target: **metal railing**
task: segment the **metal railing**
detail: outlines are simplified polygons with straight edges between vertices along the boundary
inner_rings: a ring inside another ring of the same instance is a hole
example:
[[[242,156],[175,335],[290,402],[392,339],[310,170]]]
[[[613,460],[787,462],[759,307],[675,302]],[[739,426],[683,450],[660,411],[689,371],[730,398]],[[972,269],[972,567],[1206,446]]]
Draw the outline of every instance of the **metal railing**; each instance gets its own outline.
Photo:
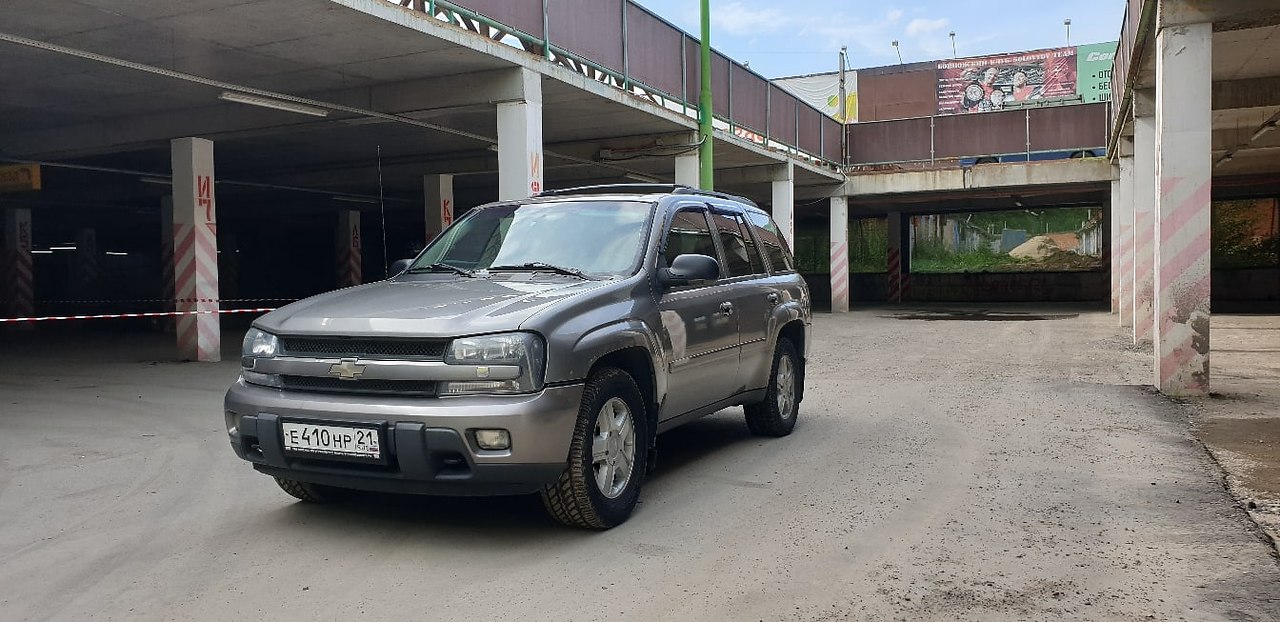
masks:
[[[383,0],[428,15],[458,27],[541,56],[586,77],[650,101],[665,108],[696,120],[699,82],[698,39],[630,0]],[[713,52],[713,85],[715,126],[745,140],[823,165],[840,166],[844,135],[841,124],[810,104],[775,85],[761,75],[719,53]]]
[[[1116,121],[1110,133],[1108,146],[1113,153],[1132,104],[1132,85],[1142,64],[1142,56],[1148,33],[1154,21],[1157,3],[1153,0],[1126,0],[1126,8],[1111,77],[1112,107],[1112,119]]]

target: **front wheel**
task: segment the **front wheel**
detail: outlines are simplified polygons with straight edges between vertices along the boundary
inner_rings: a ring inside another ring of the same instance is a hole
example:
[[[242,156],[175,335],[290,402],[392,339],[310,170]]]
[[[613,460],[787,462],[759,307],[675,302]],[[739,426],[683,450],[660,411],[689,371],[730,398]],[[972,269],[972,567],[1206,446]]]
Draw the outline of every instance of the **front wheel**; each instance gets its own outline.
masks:
[[[543,489],[541,496],[547,511],[557,520],[566,525],[595,529],[607,529],[625,521],[634,510],[646,470],[649,427],[642,396],[632,377],[620,369],[606,368],[592,375],[585,388],[565,470],[557,481]]]
[[[761,403],[745,405],[746,424],[754,435],[778,437],[789,435],[794,428],[798,412],[799,398],[802,392],[803,370],[795,347],[790,340],[780,337],[776,345],[770,377],[765,398]]]
[[[346,489],[276,477],[275,481],[286,493],[304,502],[313,503],[330,503],[343,501],[350,497],[353,491]]]

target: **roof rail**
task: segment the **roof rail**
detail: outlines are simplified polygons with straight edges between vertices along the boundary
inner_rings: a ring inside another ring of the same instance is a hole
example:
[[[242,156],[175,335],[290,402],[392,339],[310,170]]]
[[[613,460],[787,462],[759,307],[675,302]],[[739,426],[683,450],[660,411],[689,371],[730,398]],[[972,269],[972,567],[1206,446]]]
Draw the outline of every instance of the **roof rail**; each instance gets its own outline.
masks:
[[[549,197],[582,194],[646,193],[651,194],[666,193],[673,194],[707,196],[742,202],[757,207],[759,206],[753,201],[744,197],[721,192],[703,190],[679,184],[610,184],[583,186],[543,191],[533,196],[540,197]]]
[[[674,184],[605,184],[599,185],[582,186],[551,190],[546,190],[533,196],[538,197],[549,197],[580,194],[607,194],[630,193],[647,193],[651,194],[664,193],[674,193],[685,187]]]
[[[679,186],[672,192],[675,194],[681,194],[709,196],[741,202],[755,207],[759,206],[753,201],[745,197],[721,192],[704,190],[685,186]]]

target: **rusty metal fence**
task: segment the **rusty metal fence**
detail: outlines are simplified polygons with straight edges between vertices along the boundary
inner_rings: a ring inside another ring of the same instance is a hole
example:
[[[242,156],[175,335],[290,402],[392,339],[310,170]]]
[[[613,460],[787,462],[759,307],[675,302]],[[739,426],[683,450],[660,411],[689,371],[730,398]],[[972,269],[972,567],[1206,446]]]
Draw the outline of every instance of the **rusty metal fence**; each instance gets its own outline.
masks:
[[[860,123],[848,125],[849,165],[859,167],[917,165],[920,169],[939,164],[948,165],[960,159],[1013,156],[1022,156],[1029,161],[1040,154],[1063,152],[1083,152],[1094,155],[1104,155],[1108,134],[1109,103],[1100,103],[1037,107],[1018,110],[972,114],[945,115]]]
[[[690,117],[697,117],[700,79],[698,39],[630,0],[384,0],[529,51],[581,74]],[[822,164],[838,166],[842,158],[843,125],[816,108],[770,83],[765,77],[717,52],[713,52],[713,112],[719,126],[740,138]]]

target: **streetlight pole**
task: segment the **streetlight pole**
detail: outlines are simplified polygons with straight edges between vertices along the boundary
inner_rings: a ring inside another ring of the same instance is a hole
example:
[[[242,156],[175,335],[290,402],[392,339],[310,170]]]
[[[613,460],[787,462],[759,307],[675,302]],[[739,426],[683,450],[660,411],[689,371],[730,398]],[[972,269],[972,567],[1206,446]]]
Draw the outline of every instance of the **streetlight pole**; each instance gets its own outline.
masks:
[[[710,40],[710,0],[701,0],[700,79],[699,126],[700,145],[699,152],[700,171],[699,180],[701,189],[714,190],[713,145],[713,118],[711,45]]]
[[[949,35],[951,42],[951,46],[953,50],[953,59],[957,58],[956,45],[956,41],[955,39],[956,35],[955,31],[950,31]]]

